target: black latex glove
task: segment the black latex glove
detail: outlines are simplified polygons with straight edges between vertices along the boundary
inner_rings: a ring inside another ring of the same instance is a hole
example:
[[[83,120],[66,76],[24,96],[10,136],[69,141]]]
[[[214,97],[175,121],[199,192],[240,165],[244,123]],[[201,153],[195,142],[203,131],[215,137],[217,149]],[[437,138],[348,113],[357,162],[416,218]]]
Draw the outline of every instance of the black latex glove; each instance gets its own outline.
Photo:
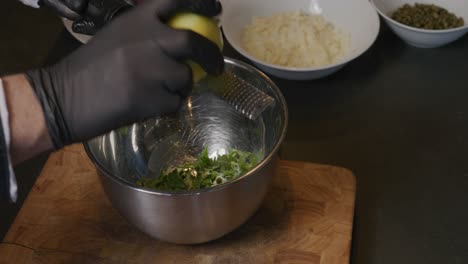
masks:
[[[40,0],[38,5],[47,7],[51,9],[59,15],[63,17],[67,18],[71,20],[76,20],[81,18],[83,13],[87,10],[88,0]]]
[[[116,16],[121,13],[129,9],[133,6],[132,1],[126,0],[40,0],[39,5],[47,7],[55,11],[59,15],[74,21],[72,26],[72,30],[77,33],[91,35],[93,35]]]
[[[191,31],[172,29],[164,23],[179,11],[187,11],[209,16],[217,15],[222,7],[216,0],[149,0],[118,17],[105,27],[88,43],[54,66],[30,71],[26,74],[43,108],[49,133],[56,149],[68,144],[87,140],[116,128],[149,118],[176,111],[184,98],[192,91],[192,73],[184,61],[193,60],[200,64],[209,74],[221,74],[224,65],[222,55],[218,47],[207,39]]]
[[[92,35],[96,34],[99,30],[107,24],[117,16],[125,11],[129,10],[133,5],[128,2],[124,0],[89,0],[87,8],[85,12],[83,12],[82,17],[74,22],[72,26],[72,30],[77,33],[83,34]]]

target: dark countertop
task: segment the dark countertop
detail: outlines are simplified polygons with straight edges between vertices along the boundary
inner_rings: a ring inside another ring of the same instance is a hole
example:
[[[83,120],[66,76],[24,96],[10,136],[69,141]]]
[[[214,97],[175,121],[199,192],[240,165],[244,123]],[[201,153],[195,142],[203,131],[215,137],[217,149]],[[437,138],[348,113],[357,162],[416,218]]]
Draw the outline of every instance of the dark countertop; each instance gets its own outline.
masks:
[[[341,166],[352,170],[357,177],[357,207],[355,213],[355,227],[353,236],[352,263],[405,264],[428,263],[468,263],[468,243],[464,241],[468,236],[468,118],[468,36],[449,46],[437,49],[418,49],[407,46],[383,26],[379,38],[369,51],[336,74],[323,80],[304,82],[293,82],[273,78],[285,95],[290,111],[290,127],[280,153],[283,159],[300,160]],[[5,71],[18,70],[56,60],[79,45],[61,28],[58,20],[47,14],[24,9],[7,1],[0,4],[0,20],[5,19],[4,5],[12,10],[7,17],[7,21],[19,20],[19,30],[0,25],[0,32],[4,37],[0,46],[0,69]],[[43,157],[17,167],[17,177],[23,182],[22,197],[33,182],[43,162]],[[6,231],[19,205],[15,206],[0,204],[2,215],[0,225],[0,237]],[[226,56],[243,59],[228,46],[225,51]],[[42,37],[39,44],[32,41],[35,37]],[[3,215],[3,211],[7,211],[6,222]]]

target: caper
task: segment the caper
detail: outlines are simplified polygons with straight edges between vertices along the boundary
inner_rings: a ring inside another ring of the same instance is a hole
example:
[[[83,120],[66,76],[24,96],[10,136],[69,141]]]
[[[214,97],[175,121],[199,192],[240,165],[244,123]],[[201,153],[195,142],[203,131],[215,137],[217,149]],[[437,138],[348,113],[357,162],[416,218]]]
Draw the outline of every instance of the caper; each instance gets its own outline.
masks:
[[[417,3],[414,5],[405,4],[396,10],[391,16],[391,18],[403,24],[413,27],[425,29],[435,30],[439,30],[459,27],[464,26],[464,22],[463,18],[457,16],[445,9],[441,7],[431,4],[421,4]]]

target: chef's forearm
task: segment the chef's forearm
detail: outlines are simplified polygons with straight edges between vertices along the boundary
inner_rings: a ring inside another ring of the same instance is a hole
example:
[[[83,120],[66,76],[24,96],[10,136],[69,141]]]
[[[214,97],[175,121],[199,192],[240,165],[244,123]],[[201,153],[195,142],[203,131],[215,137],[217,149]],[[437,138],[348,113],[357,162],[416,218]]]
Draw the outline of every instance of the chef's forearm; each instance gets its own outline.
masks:
[[[12,160],[14,164],[23,161],[52,148],[52,144],[46,126],[42,108],[32,88],[23,74],[2,77],[6,101],[9,114],[9,123],[11,139],[10,144],[10,152]]]

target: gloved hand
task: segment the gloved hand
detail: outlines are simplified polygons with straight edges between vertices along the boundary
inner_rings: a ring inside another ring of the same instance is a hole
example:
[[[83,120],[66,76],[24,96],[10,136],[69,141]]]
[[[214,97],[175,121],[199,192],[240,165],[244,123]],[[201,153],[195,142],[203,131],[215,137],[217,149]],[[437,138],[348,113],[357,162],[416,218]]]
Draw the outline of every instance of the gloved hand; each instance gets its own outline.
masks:
[[[112,20],[117,15],[129,9],[133,6],[133,2],[122,0],[40,0],[39,5],[48,7],[61,16],[74,21],[72,26],[72,30],[77,33],[90,35],[94,35],[101,28]]]
[[[72,26],[72,30],[77,33],[91,35],[93,35],[117,16],[128,10],[134,6],[128,2],[124,0],[89,0],[88,5],[86,10],[83,14],[81,19],[75,21]]]
[[[88,3],[88,0],[39,0],[39,6],[43,6],[47,7],[51,9],[61,16],[71,20],[76,20],[81,18],[84,11],[86,11]]]
[[[185,11],[198,13],[207,16],[215,16],[220,12],[221,6],[216,0],[151,0],[141,4],[117,18],[105,27],[89,42],[54,66],[30,71],[26,74],[43,108],[47,127],[56,150],[70,143],[84,141],[109,131],[150,117],[154,117],[177,110],[183,99],[192,91],[192,71],[183,61],[193,60],[202,66],[208,73],[217,74],[222,73],[224,64],[223,57],[218,47],[207,39],[191,31],[175,30],[164,23],[177,12]]]

